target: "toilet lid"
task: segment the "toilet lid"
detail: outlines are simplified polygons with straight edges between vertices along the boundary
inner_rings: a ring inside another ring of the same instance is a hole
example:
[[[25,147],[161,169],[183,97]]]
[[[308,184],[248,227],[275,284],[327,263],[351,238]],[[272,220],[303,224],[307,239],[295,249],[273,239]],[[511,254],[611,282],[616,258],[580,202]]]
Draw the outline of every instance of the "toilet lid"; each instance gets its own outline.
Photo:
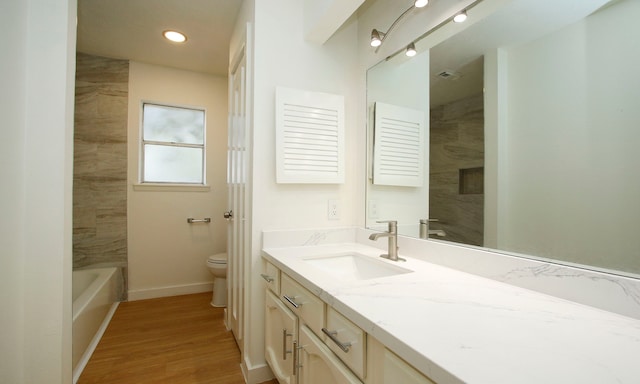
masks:
[[[221,253],[213,255],[212,255],[208,257],[208,261],[209,263],[218,264],[226,264],[227,262],[227,254],[225,253]]]

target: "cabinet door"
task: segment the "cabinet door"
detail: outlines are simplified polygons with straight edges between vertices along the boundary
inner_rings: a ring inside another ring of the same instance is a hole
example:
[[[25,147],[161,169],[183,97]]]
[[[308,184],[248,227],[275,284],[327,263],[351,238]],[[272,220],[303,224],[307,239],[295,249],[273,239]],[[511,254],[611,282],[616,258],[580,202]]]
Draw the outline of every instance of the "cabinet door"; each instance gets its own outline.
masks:
[[[305,325],[300,328],[299,339],[300,348],[299,353],[299,366],[298,370],[299,384],[311,384],[315,383],[322,384],[362,384],[358,379]]]
[[[298,321],[296,316],[275,296],[268,290],[266,294],[265,317],[265,357],[274,374],[281,384],[296,384],[296,379],[294,368],[294,342],[297,338]]]

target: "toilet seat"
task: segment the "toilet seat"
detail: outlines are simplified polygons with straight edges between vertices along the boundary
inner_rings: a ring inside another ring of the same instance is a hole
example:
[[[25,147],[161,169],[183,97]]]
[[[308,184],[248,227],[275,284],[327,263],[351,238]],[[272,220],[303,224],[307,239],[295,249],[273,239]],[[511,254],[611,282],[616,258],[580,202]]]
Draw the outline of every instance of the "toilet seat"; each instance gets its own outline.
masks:
[[[227,254],[225,253],[220,253],[213,255],[209,256],[207,260],[207,264],[227,264]]]

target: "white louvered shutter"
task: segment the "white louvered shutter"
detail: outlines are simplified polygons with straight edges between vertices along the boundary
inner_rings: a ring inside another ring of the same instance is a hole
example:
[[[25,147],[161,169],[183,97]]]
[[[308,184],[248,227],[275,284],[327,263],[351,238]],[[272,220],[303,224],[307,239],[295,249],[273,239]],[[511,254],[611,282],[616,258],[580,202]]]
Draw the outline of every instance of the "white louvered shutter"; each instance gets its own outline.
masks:
[[[344,183],[344,96],[276,87],[276,174],[278,183]]]
[[[373,163],[373,184],[384,185],[419,187],[423,186],[424,171],[426,160],[426,153],[425,132],[426,126],[425,115],[423,111],[377,102],[375,108]]]

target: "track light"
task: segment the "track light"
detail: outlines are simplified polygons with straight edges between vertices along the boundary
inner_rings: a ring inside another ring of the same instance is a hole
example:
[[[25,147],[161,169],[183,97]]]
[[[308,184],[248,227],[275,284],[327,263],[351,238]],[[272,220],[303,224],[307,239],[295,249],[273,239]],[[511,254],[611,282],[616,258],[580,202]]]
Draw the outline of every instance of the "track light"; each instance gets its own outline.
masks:
[[[380,47],[388,36],[405,16],[406,16],[417,8],[425,7],[428,3],[428,0],[414,0],[413,4],[401,14],[396,19],[385,33],[381,32],[376,29],[372,29],[371,36],[370,45],[375,48],[375,52],[377,53]],[[467,10],[472,8],[483,0],[476,0],[458,13],[453,18],[449,18],[424,34],[420,37],[423,37],[446,24],[452,20],[456,23],[463,23],[467,18]],[[405,54],[410,57],[416,55],[415,45],[412,43],[406,47]],[[401,52],[401,50],[397,50],[392,56]]]
[[[415,56],[417,53],[414,43],[412,42],[406,47],[406,51],[405,52],[406,56],[411,57]]]
[[[384,39],[385,34],[381,32],[376,29],[373,29],[371,33],[371,38],[370,45],[373,47],[378,47],[382,44],[382,40]]]
[[[464,22],[467,18],[466,10],[464,10],[454,16],[453,21],[457,23],[459,23]]]

